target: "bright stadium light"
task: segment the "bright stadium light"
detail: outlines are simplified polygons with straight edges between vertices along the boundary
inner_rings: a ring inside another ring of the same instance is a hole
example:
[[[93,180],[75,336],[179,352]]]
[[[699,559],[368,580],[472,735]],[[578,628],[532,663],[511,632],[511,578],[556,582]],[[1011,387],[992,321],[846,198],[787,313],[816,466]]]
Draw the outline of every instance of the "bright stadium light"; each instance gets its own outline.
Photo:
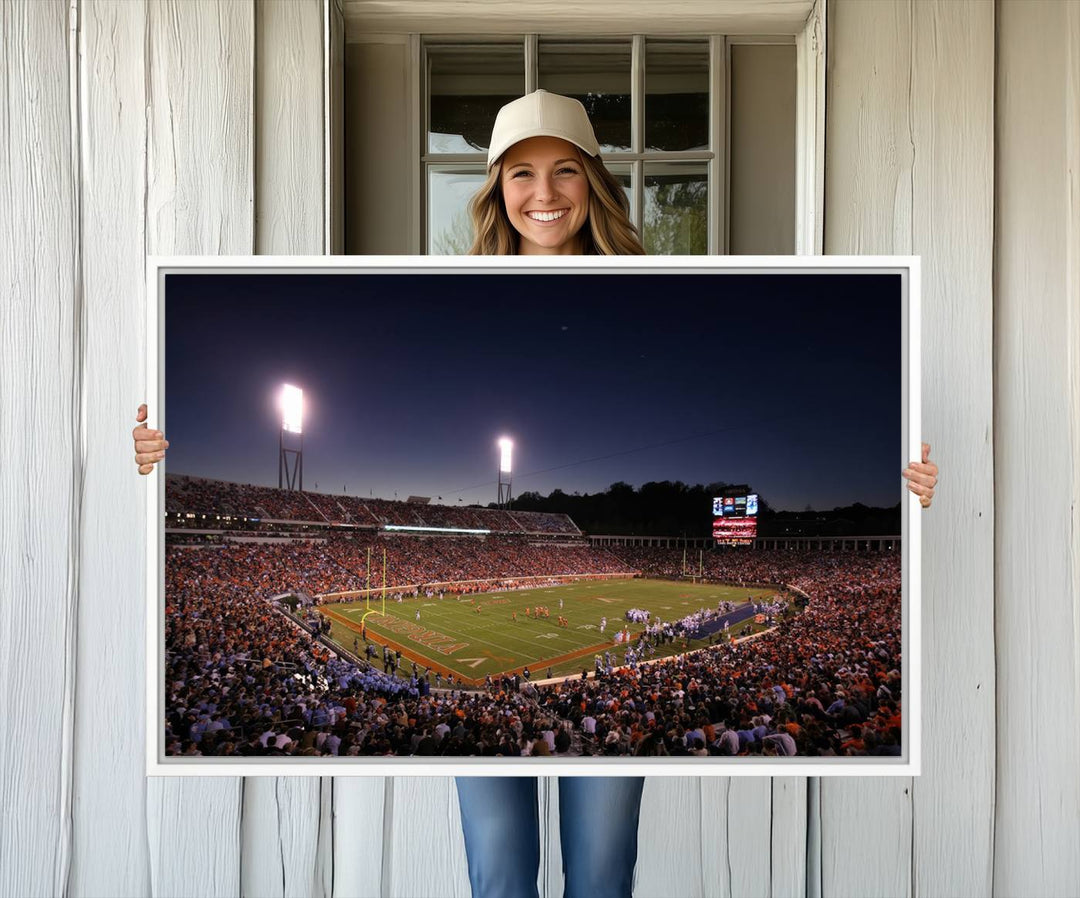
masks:
[[[282,388],[280,402],[282,413],[282,429],[287,432],[298,434],[302,433],[303,390],[297,387],[286,384]]]
[[[500,458],[498,478],[498,496],[497,505],[501,508],[509,508],[511,503],[511,460],[513,445],[512,440],[507,437],[500,437],[497,442],[500,452]]]

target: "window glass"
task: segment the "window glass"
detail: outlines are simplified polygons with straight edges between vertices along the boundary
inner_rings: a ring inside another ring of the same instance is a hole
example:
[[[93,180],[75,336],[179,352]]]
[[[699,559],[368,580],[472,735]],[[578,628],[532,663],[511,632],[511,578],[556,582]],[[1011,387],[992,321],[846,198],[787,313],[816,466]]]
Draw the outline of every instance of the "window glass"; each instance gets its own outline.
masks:
[[[568,41],[541,40],[538,45],[538,87],[548,91],[574,97],[584,105],[593,125],[602,153],[629,151],[631,147],[631,41],[577,43]]]
[[[634,206],[634,195],[632,179],[632,167],[628,164],[609,163],[605,159],[605,167],[612,173],[622,186],[628,200],[630,209],[633,210]]]
[[[708,236],[708,212],[707,167],[705,163],[646,163],[644,171],[644,246],[647,253],[660,255],[683,254],[707,254]]]
[[[472,227],[467,208],[467,203],[487,178],[484,165],[476,166],[431,166],[428,170],[428,240],[427,253],[434,255],[466,255],[473,239]]]
[[[651,152],[664,151],[708,150],[709,146],[709,46],[707,41],[647,41],[645,57],[645,150]]]
[[[486,152],[497,111],[507,102],[523,95],[525,91],[524,45],[520,41],[512,44],[432,45],[427,49],[429,113],[429,127],[426,143],[428,153],[461,153]]]

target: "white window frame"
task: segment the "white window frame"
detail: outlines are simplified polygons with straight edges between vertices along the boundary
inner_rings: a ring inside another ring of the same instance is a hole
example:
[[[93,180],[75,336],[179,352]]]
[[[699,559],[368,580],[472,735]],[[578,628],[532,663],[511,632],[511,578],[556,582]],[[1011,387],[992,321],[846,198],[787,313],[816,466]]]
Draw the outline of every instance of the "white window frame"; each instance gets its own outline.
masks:
[[[796,44],[796,255],[815,255],[823,252],[825,81],[825,0],[814,0],[810,13],[797,30],[768,34],[713,34],[709,36],[710,123],[709,132],[711,150],[656,154],[641,153],[644,136],[643,93],[645,39],[701,37],[701,33],[667,33],[652,29],[632,36],[631,76],[632,80],[632,153],[611,154],[611,162],[631,162],[634,203],[631,219],[640,226],[644,202],[644,164],[649,161],[706,161],[708,174],[709,217],[708,254],[725,255],[728,251],[730,108],[730,47],[734,44]],[[409,215],[411,253],[426,254],[428,242],[426,164],[431,163],[475,163],[475,155],[427,154],[427,42],[482,43],[524,41],[526,93],[536,89],[539,37],[564,37],[555,29],[525,33],[500,31],[495,22],[492,31],[482,34],[410,33],[410,158],[414,160]],[[619,36],[595,32],[586,35],[568,34],[566,38],[587,41]]]

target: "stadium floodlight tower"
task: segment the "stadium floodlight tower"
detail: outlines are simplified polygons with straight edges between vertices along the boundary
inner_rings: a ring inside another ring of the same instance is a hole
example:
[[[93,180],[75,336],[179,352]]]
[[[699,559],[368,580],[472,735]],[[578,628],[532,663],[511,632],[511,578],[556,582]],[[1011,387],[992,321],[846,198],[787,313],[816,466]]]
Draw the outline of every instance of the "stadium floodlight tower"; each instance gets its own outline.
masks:
[[[511,502],[511,461],[513,445],[512,440],[506,437],[502,437],[497,441],[500,452],[498,484],[498,507],[509,509]]]
[[[287,384],[283,384],[279,402],[282,414],[282,421],[279,439],[279,488],[302,491],[303,449],[302,415],[303,411],[303,389]],[[290,448],[286,445],[287,439],[294,441],[294,447]],[[292,463],[290,471],[290,458]]]

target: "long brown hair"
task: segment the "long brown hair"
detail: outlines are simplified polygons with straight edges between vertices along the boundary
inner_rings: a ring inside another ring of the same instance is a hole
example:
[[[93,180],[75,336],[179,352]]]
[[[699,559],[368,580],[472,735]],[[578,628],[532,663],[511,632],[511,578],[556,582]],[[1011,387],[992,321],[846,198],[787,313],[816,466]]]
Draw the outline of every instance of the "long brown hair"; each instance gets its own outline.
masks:
[[[587,221],[579,233],[583,243],[582,253],[588,255],[645,255],[637,230],[629,219],[629,203],[621,185],[599,158],[579,153],[584,173],[590,188]],[[474,238],[469,255],[517,255],[520,237],[507,216],[501,190],[502,157],[490,168],[487,179],[470,201],[468,209],[473,225]]]

